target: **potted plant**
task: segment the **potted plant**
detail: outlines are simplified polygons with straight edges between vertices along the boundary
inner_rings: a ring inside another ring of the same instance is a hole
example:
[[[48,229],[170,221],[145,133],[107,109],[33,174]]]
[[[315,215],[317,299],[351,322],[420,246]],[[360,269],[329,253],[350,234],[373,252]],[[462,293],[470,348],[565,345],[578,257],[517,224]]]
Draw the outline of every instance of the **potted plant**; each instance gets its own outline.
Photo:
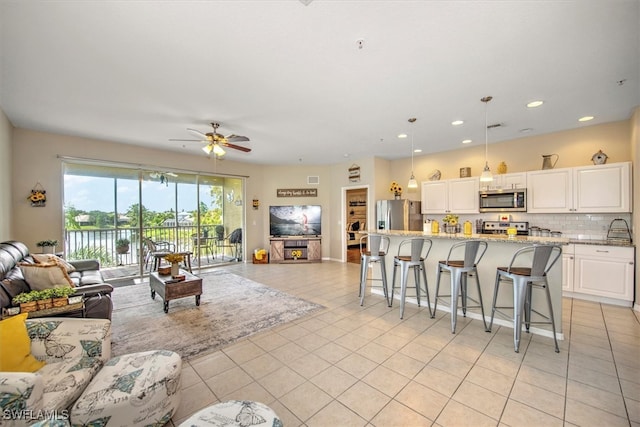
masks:
[[[58,242],[57,240],[50,239],[48,240],[43,240],[36,243],[37,246],[42,248],[42,252],[45,253],[55,253],[55,247],[57,246]]]
[[[67,305],[69,302],[69,296],[75,293],[75,289],[70,286],[64,286],[60,287],[52,288],[52,299],[53,307],[61,307]]]
[[[52,300],[54,287],[38,291],[31,291],[36,293],[37,302],[38,310],[48,309],[53,307],[53,302]]]
[[[119,254],[125,254],[129,252],[130,248],[130,241],[125,238],[121,238],[116,240],[115,245],[116,243],[116,252]]]
[[[31,292],[27,292],[16,295],[12,300],[12,303],[20,306],[20,313],[26,313],[30,312],[37,311],[37,304],[35,298],[35,293],[34,295],[32,290]]]

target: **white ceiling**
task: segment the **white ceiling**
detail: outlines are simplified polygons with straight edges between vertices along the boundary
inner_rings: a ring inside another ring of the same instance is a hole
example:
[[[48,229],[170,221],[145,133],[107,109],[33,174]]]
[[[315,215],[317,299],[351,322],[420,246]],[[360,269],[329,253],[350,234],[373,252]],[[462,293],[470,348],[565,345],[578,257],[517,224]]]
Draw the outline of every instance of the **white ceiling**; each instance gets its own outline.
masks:
[[[208,133],[212,121],[221,122],[220,133],[248,135],[251,154],[228,150],[227,158],[261,164],[331,164],[372,156],[394,159],[410,157],[411,138],[398,140],[399,132],[414,134],[414,146],[428,153],[462,148],[462,139],[473,139],[472,145],[484,144],[485,109],[480,97],[491,95],[494,99],[488,105],[489,124],[500,123],[504,126],[489,131],[490,143],[630,118],[633,108],[640,105],[640,0],[492,1],[361,1],[313,0],[307,7],[300,0],[262,1],[64,1],[0,0],[0,106],[15,127],[202,154],[200,142],[172,142],[168,139],[190,139],[189,127]],[[527,110],[525,103],[538,99],[546,101],[542,107]],[[576,120],[584,114],[596,117],[584,125]],[[450,125],[455,118],[466,122],[460,127]],[[419,119],[412,125],[407,120],[411,116]]]

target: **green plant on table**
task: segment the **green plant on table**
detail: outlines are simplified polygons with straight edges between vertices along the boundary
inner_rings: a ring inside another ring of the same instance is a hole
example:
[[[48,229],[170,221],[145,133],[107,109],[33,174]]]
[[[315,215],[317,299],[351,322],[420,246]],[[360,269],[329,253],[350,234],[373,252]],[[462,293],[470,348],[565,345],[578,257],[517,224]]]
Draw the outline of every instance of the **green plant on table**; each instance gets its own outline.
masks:
[[[35,295],[32,290],[31,292],[27,292],[21,293],[12,298],[12,303],[15,305],[23,304],[31,302],[37,300],[35,299]]]
[[[51,240],[43,240],[36,243],[36,246],[41,247],[54,247],[58,245],[58,241],[53,239],[49,239]]]
[[[67,297],[74,294],[75,293],[75,289],[73,287],[69,286],[65,286],[61,287],[56,287],[51,289],[52,291],[52,298],[62,298]]]
[[[122,239],[117,239],[115,243],[116,245],[116,247],[123,247],[131,245],[129,240],[125,238],[120,238]]]

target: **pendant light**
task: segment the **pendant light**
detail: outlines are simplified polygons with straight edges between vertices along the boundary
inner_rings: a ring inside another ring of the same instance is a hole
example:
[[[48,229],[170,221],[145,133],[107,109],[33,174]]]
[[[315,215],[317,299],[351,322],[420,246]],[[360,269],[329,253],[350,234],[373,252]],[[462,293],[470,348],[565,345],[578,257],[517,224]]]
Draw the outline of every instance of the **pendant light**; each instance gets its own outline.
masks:
[[[411,137],[412,135],[411,142],[411,174],[409,182],[408,180],[407,188],[410,189],[416,189],[418,188],[418,184],[416,179],[415,178],[413,170],[414,170],[414,132],[412,132]],[[411,118],[407,120],[411,123],[413,123],[418,119],[414,118]]]
[[[492,101],[492,96],[489,96],[481,98],[481,102],[485,103],[485,166],[483,171],[480,177],[480,182],[489,182],[493,181],[493,177],[488,164],[488,117],[487,108],[488,102]]]

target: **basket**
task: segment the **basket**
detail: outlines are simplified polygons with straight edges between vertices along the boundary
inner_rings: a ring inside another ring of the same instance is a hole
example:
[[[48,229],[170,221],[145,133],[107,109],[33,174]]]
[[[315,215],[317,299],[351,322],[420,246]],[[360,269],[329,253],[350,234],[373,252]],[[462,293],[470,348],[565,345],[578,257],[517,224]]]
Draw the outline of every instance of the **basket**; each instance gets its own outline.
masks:
[[[163,275],[170,275],[171,273],[171,267],[169,266],[165,266],[167,267],[159,267],[158,270],[158,274]]]
[[[267,264],[268,262],[268,254],[267,254],[261,258],[263,259],[257,259],[254,253],[252,256],[253,260],[253,264]]]

